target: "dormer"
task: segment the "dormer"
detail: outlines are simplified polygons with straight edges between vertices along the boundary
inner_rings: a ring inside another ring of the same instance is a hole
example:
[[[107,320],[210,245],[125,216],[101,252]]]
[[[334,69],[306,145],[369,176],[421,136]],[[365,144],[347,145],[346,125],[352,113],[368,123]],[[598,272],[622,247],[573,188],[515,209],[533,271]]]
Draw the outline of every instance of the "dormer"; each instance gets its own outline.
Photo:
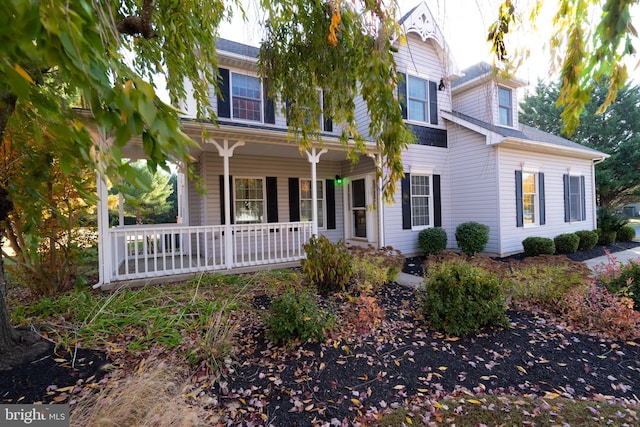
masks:
[[[518,128],[519,124],[518,115],[518,89],[527,85],[526,81],[515,77],[506,78],[490,64],[481,62],[462,71],[463,76],[452,83],[452,98],[453,110],[497,126],[508,128]]]

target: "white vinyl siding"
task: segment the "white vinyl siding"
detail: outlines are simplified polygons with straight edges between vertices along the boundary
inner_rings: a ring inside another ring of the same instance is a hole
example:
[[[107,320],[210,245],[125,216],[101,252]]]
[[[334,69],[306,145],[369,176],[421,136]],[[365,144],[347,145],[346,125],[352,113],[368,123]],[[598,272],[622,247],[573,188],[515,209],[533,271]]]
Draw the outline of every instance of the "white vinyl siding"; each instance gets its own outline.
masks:
[[[500,165],[499,192],[502,207],[501,216],[505,219],[500,223],[501,246],[502,254],[508,254],[522,251],[522,242],[526,237],[533,236],[553,238],[559,234],[573,232],[585,229],[592,229],[594,224],[593,179],[591,175],[592,166],[590,161],[558,156],[558,155],[529,152],[511,148],[499,148],[498,153]],[[522,163],[530,163],[540,165],[544,165],[545,223],[544,227],[516,227],[516,200],[515,181],[513,177],[513,171],[522,168]],[[569,167],[585,176],[586,220],[570,223],[565,222],[564,178]]]
[[[288,178],[295,177],[307,180],[310,174],[311,164],[303,158],[251,156],[236,154],[230,159],[230,175],[235,178],[246,176],[248,171],[257,176],[277,178],[278,222],[287,222],[289,218],[289,199]],[[203,225],[221,225],[220,186],[220,176],[223,169],[223,159],[216,153],[208,152],[201,155],[202,168],[201,175],[206,189],[206,195],[201,198],[203,217]],[[343,186],[335,185],[336,229],[322,230],[321,234],[326,235],[332,242],[344,238],[343,205]],[[333,178],[337,175],[346,175],[342,169],[342,163],[325,161],[321,160],[317,166],[318,180],[324,180]],[[191,202],[190,209],[194,208]],[[370,160],[368,157],[362,160]],[[344,169],[348,172],[348,166]]]

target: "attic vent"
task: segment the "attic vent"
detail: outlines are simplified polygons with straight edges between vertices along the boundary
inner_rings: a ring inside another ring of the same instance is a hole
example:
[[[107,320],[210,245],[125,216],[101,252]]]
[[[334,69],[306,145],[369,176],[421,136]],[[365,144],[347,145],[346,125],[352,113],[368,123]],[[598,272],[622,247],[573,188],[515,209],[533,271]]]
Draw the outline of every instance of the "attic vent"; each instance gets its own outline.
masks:
[[[426,14],[422,14],[420,17],[420,21],[424,22],[422,23],[427,23],[428,21],[428,16],[427,18]]]

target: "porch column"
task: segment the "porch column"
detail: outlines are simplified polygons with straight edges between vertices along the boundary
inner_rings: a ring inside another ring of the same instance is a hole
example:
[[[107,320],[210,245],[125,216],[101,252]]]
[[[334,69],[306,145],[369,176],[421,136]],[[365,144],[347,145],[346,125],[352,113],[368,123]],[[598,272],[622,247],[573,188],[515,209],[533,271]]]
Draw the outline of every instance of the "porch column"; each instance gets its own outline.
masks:
[[[96,287],[106,284],[111,283],[112,261],[112,256],[111,239],[109,231],[108,196],[108,189],[106,183],[98,172],[97,177],[97,193],[98,197],[97,206],[98,245],[99,273],[99,281]]]
[[[384,237],[383,206],[383,191],[382,168],[382,158],[381,154],[368,154],[374,161],[376,168],[377,173],[376,174],[377,200],[378,228],[378,243],[380,248],[385,247]]]
[[[118,202],[119,222],[119,226],[121,227],[125,225],[124,222],[124,197],[122,193],[118,193]]]
[[[324,154],[329,151],[327,149],[323,149],[318,153],[316,152],[316,148],[312,148],[310,153],[308,150],[306,152],[308,160],[311,164],[311,180],[312,202],[312,234],[317,236],[318,232],[317,211],[317,174],[316,167],[322,154]]]
[[[225,214],[225,264],[227,269],[231,269],[233,265],[233,257],[234,251],[233,244],[231,218],[231,211],[230,207],[231,201],[229,179],[229,158],[233,156],[233,153],[236,148],[246,145],[244,141],[236,141],[230,148],[228,139],[223,140],[223,144],[222,146],[216,141],[211,138],[210,142],[215,145],[218,150],[219,156],[223,157],[224,173],[223,188],[224,186]]]

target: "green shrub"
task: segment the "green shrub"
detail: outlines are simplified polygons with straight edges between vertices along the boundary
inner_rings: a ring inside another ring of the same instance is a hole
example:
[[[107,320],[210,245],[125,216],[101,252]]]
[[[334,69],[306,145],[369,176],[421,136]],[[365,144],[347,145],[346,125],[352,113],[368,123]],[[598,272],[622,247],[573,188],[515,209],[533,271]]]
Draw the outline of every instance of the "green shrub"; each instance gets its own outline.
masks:
[[[615,242],[617,235],[617,231],[606,231],[602,229],[598,229],[598,245],[604,245],[604,246],[613,244]]]
[[[524,262],[512,265],[510,277],[502,283],[508,283],[507,292],[512,301],[527,305],[532,304],[554,310],[567,293],[577,289],[585,289],[589,280],[590,271],[580,264],[576,263],[555,263],[551,260],[536,258],[537,262]]]
[[[636,260],[637,261],[630,261],[625,264],[619,263],[619,274],[615,274],[614,277],[609,280],[603,280],[606,287],[611,291],[615,293],[629,293],[634,302],[634,306],[636,310],[640,310],[640,261]]]
[[[303,245],[306,255],[306,259],[301,260],[301,266],[302,270],[310,284],[316,287],[319,293],[327,293],[340,291],[344,290],[350,279],[352,274],[351,263],[351,258],[348,249],[342,240],[334,244],[329,241],[327,237],[323,236],[318,237],[312,236],[309,242]]]
[[[557,254],[575,253],[578,249],[580,242],[580,237],[574,233],[566,233],[558,235],[554,239],[555,248]]]
[[[597,244],[599,235],[596,230],[581,230],[574,233],[579,237],[580,240],[578,248],[580,250],[589,250],[593,248]]]
[[[456,228],[455,235],[458,246],[465,255],[473,256],[477,253],[484,251],[489,239],[489,232],[490,230],[488,226],[475,222],[467,222],[461,224]]]
[[[371,246],[365,247],[354,246],[350,248],[352,263],[352,282],[358,287],[359,291],[370,292],[376,292],[383,284],[395,282],[398,278],[404,264],[405,257],[398,250],[388,247],[378,249]]]
[[[607,208],[600,208],[598,212],[597,221],[597,227],[606,233],[609,232],[617,232],[624,226],[628,224],[628,219],[621,214],[617,214],[614,210]]]
[[[268,331],[267,335],[275,344],[282,340],[289,341],[298,339],[302,342],[313,341],[322,341],[325,337],[324,332],[334,326],[335,316],[321,311],[314,296],[307,291],[297,291],[290,290],[272,299],[267,320]]]
[[[535,256],[547,254],[550,255],[554,254],[556,249],[554,241],[550,238],[538,237],[531,236],[524,239],[522,243],[524,251],[527,256]]]
[[[487,325],[498,325],[505,326],[509,323],[504,313],[506,306],[504,293],[497,276],[482,269],[465,262],[442,263],[425,283],[425,287],[421,289],[418,295],[421,311],[434,328],[441,330],[450,335],[465,335],[479,330]]]
[[[628,242],[633,240],[636,236],[635,228],[633,226],[629,225],[624,225],[624,226],[620,228],[617,232],[616,237],[617,241],[624,242]]]
[[[447,234],[444,229],[437,227],[435,228],[429,228],[420,231],[418,235],[418,247],[425,256],[440,254],[447,246]]]

